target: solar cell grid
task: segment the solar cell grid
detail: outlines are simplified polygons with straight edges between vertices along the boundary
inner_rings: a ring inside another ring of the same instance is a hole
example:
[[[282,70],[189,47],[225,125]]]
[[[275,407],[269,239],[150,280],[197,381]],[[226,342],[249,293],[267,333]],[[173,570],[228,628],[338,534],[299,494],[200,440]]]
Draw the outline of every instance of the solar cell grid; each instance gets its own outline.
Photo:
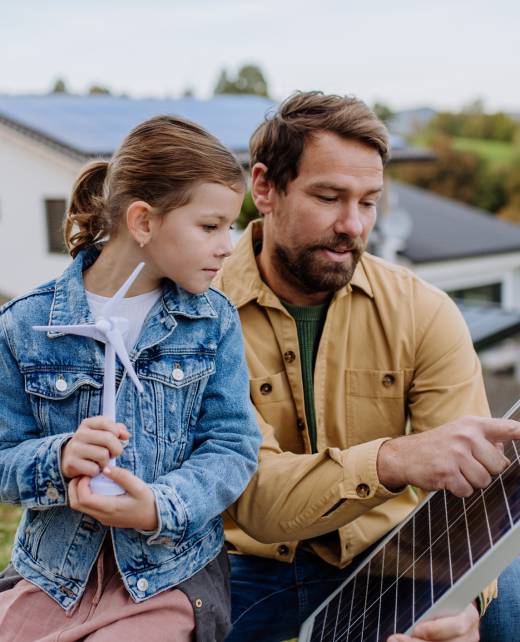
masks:
[[[512,463],[502,475],[496,477],[486,489],[477,491],[467,499],[461,499],[443,491],[432,494],[424,504],[417,509],[407,521],[395,530],[349,580],[331,602],[321,610],[313,621],[311,637],[305,636],[305,625],[299,640],[317,642],[379,642],[396,632],[406,632],[434,606],[471,577],[470,571],[491,554],[512,531],[520,532],[516,527],[520,521],[520,468],[518,443],[510,443],[504,449]],[[485,582],[490,581],[498,571]]]

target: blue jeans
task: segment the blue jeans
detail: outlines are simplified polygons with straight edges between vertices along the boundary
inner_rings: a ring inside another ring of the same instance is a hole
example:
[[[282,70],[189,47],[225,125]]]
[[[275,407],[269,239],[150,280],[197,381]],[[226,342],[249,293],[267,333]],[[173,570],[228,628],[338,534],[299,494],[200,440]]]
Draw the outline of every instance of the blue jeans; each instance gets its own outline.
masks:
[[[368,551],[354,560],[353,565],[341,570],[328,564],[310,552],[298,549],[293,563],[289,564],[269,559],[252,556],[230,555],[232,596],[232,615],[233,629],[225,642],[280,642],[296,637],[303,622],[346,578],[363,560]],[[490,605],[481,622],[481,642],[514,642],[520,640],[520,557],[499,578],[499,598]]]
[[[500,575],[498,582],[498,598],[491,603],[481,621],[480,629],[482,642],[515,642],[520,639],[520,556]]]
[[[233,629],[225,642],[279,642],[297,637],[301,624],[319,605],[325,598],[338,588],[355,567],[351,565],[346,569],[341,570],[325,562],[309,551],[298,549],[293,564],[254,556],[230,555],[231,568],[232,612]],[[358,566],[365,556],[359,556]]]

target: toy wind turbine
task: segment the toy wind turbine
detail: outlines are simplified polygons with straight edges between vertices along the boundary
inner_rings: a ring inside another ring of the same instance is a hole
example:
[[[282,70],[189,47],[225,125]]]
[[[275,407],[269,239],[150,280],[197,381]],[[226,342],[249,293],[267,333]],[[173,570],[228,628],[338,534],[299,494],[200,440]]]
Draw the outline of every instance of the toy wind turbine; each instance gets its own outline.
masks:
[[[102,411],[103,415],[115,421],[116,417],[116,392],[115,388],[116,354],[120,361],[139,392],[143,393],[143,388],[136,374],[130,361],[123,337],[129,326],[128,319],[112,315],[114,309],[123,298],[145,265],[142,261],[134,270],[127,280],[109,301],[103,307],[100,316],[96,319],[94,324],[72,325],[64,326],[57,325],[49,326],[33,326],[33,330],[59,332],[94,338],[105,342],[104,377]],[[90,485],[92,492],[102,495],[120,495],[125,493],[123,488],[101,473],[91,479]],[[108,466],[111,467],[115,466],[115,459],[110,459]]]

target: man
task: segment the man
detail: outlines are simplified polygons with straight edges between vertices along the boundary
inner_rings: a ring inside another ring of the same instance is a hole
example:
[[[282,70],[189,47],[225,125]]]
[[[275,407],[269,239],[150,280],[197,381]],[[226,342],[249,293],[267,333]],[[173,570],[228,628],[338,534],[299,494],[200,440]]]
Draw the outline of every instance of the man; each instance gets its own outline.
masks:
[[[426,490],[444,488],[462,497],[485,485],[507,465],[501,442],[520,436],[519,423],[482,418],[489,414],[478,362],[467,329],[455,305],[446,295],[416,278],[411,272],[363,253],[376,219],[376,207],[383,188],[383,168],[389,154],[387,134],[383,125],[360,100],[312,92],[294,94],[256,131],[251,140],[252,194],[263,220],[250,225],[215,282],[237,305],[241,318],[250,373],[251,394],[264,435],[259,471],[227,517],[226,540],[231,554],[234,628],[229,642],[275,642],[296,636],[303,620],[332,592],[371,547],[413,510],[420,498],[410,485]],[[494,584],[459,615],[417,625],[413,640],[478,640],[479,610],[484,611],[495,591]],[[412,639],[397,635],[391,641]]]

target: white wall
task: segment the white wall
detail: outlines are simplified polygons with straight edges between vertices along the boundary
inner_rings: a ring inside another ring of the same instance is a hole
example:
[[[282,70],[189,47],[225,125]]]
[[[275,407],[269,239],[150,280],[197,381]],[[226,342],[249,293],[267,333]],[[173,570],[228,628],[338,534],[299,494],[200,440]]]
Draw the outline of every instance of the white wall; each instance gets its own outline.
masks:
[[[411,267],[418,276],[444,290],[448,291],[475,287],[497,283],[502,283],[502,306],[506,309],[516,310],[520,309],[520,251],[501,254],[434,263],[417,264]]]
[[[43,144],[0,124],[0,293],[10,297],[19,295],[60,274],[70,260],[66,255],[48,253],[47,231],[44,199],[57,198],[68,199],[73,182],[82,164]]]

